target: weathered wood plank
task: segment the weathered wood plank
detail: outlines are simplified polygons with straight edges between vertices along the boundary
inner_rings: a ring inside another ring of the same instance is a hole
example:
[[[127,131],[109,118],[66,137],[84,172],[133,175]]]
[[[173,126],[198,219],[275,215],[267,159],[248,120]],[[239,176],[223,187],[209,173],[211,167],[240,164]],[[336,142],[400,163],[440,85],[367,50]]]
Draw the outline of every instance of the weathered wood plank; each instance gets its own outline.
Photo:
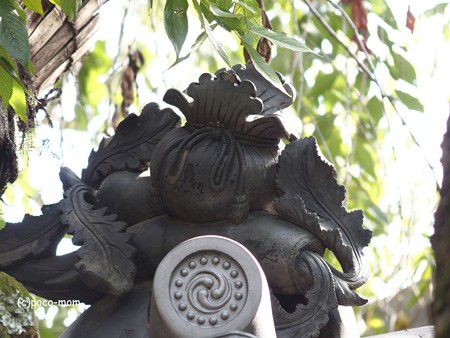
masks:
[[[71,62],[76,62],[88,49],[87,42],[95,32],[99,17],[95,16],[83,29],[76,37],[76,39],[73,39],[57,53],[52,55],[52,59],[37,73],[34,82],[38,91],[39,92],[47,88],[53,84],[52,81],[56,80]]]
[[[84,0],[82,6],[77,15],[75,22],[69,22],[65,15],[55,6],[44,0],[43,5],[45,15],[42,17],[35,13],[27,12],[28,20],[27,27],[29,35],[31,56],[32,61],[36,70],[36,74],[33,78],[38,93],[43,90],[51,86],[68,67],[79,59],[87,50],[87,40],[93,36],[98,19],[98,11],[103,4],[105,0]]]
[[[38,28],[33,31],[29,37],[30,43],[30,50],[32,59],[36,59],[37,54],[41,52],[44,48],[46,50],[50,47],[55,48],[54,52],[59,51],[76,32],[82,29],[92,18],[97,12],[100,7],[101,3],[99,0],[87,0],[78,13],[76,21],[74,23],[70,23],[62,12],[55,8],[40,22]],[[35,68],[39,68],[36,64]],[[59,43],[59,49],[57,47]]]
[[[29,11],[27,11],[27,27],[28,35],[30,36],[38,26],[39,24],[44,18],[54,7],[55,6],[48,1],[47,0],[43,0],[42,3],[43,8],[44,16],[42,16],[36,13]]]
[[[30,53],[33,57],[53,36],[60,28],[63,24],[65,20],[65,15],[55,7],[50,13],[46,15],[39,25],[33,32],[29,37],[30,47]]]

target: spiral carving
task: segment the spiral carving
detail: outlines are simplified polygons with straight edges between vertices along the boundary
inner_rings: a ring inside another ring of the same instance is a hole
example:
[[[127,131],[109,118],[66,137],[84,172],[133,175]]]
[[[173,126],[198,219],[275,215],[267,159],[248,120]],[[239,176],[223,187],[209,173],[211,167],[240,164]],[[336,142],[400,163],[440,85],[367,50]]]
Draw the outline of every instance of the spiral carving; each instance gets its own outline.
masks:
[[[219,327],[232,320],[238,315],[246,303],[248,290],[248,283],[245,273],[242,268],[234,259],[223,253],[212,251],[202,251],[186,257],[172,273],[170,285],[171,301],[176,312],[186,321],[195,326],[208,327]]]

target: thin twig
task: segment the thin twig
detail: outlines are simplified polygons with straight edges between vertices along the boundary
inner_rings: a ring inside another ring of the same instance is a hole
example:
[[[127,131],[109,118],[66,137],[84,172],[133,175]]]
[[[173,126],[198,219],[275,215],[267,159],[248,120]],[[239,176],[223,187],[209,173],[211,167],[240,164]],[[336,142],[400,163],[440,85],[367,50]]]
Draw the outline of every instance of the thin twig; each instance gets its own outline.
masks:
[[[292,81],[294,80],[295,70],[298,66],[299,72],[299,78],[300,84],[298,89],[297,104],[296,110],[299,115],[302,108],[302,102],[304,82],[303,57],[303,53],[298,53],[292,65],[291,75],[292,77]],[[305,112],[309,115],[313,122],[315,126],[315,130],[322,141],[328,160],[336,166],[335,160],[331,152],[326,139],[323,133],[320,128],[318,123],[313,114],[306,109],[305,108]],[[297,23],[298,21],[295,6],[292,0],[291,3],[293,14],[293,20],[295,23],[295,32],[297,36],[301,36],[303,41],[306,39],[307,33],[306,29],[301,35],[299,27]],[[312,13],[308,13],[308,20],[311,14]]]
[[[372,61],[365,45],[362,41],[360,37],[359,32],[353,21],[348,15],[346,11],[340,6],[332,0],[328,0],[329,3],[340,12],[347,23],[349,24],[353,31],[355,38],[360,49],[361,50],[363,51],[365,55],[371,71],[374,75],[375,77],[375,67]]]
[[[338,37],[336,33],[332,28],[325,20],[325,19],[308,0],[302,0],[308,7],[312,13],[319,21],[322,25],[333,37],[347,52],[356,61],[358,65],[367,75],[372,81],[376,82],[375,76],[365,64],[361,62],[355,53],[349,49],[349,47]]]
[[[114,74],[115,74],[121,51],[121,48],[124,35],[125,25],[126,19],[128,15],[128,11],[130,6],[131,0],[129,0],[127,6],[125,7],[121,23],[119,36],[117,49],[117,53],[112,63],[111,69],[107,80],[106,85],[108,92],[109,99],[108,104],[108,108],[109,112],[107,121],[105,121],[105,131],[107,130],[113,114],[112,115],[111,107],[113,102],[112,95],[112,86],[113,78]]]
[[[401,121],[402,125],[406,127],[413,142],[419,149],[427,165],[431,171],[433,177],[438,191],[440,190],[440,184],[436,176],[434,167],[429,161],[425,154],[421,145],[408,125],[406,121],[400,113],[395,105],[393,97],[385,93],[374,72],[361,62],[355,53],[351,51],[347,45],[340,39],[332,28],[325,20],[325,19],[309,1],[310,0],[302,0],[308,7],[312,13],[329,33],[347,52],[357,63],[358,65],[369,78],[371,80],[376,84],[379,89],[383,99],[387,99],[390,104]],[[366,55],[367,60],[371,68],[374,70],[374,67],[366,50],[360,38],[356,27],[346,13],[345,13],[344,18],[352,23],[351,26],[354,31],[358,45],[363,46],[362,48]],[[346,12],[338,5],[331,0],[327,0],[336,8],[340,9],[341,13]]]

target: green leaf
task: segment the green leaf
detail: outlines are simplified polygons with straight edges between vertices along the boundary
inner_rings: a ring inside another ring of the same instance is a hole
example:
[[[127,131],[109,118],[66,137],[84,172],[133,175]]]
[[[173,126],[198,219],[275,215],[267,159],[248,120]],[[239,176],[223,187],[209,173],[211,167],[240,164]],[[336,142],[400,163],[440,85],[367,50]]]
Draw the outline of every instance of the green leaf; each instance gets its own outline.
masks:
[[[433,16],[437,14],[441,14],[445,13],[446,7],[450,4],[446,3],[440,3],[428,10],[423,13],[423,15],[430,17]]]
[[[52,3],[60,7],[64,14],[68,17],[70,21],[74,21],[76,18],[78,11],[81,7],[82,4],[82,0],[48,0]]]
[[[374,122],[376,126],[383,115],[383,104],[381,100],[375,96],[373,96],[367,103],[366,105],[370,114]]]
[[[375,162],[372,149],[371,149],[369,144],[362,138],[358,138],[358,139],[355,145],[354,152],[354,157],[355,161],[359,164],[361,168],[365,171],[371,176],[375,178]]]
[[[188,31],[188,21],[187,14],[188,4],[187,0],[167,0],[164,10],[164,24],[167,35],[175,48],[177,59],[179,55],[186,38]]]
[[[201,24],[207,35],[207,36],[211,43],[218,52],[219,54],[226,63],[227,65],[231,67],[231,64],[229,59],[221,43],[218,42],[213,35],[211,27],[208,21],[205,17],[204,11],[209,11],[209,9],[201,6],[200,5],[196,0],[193,1],[193,2],[195,10],[197,11]]]
[[[244,1],[233,1],[235,4],[234,14],[235,13],[244,17],[240,20],[236,20],[239,24],[239,28],[235,29],[242,35],[246,33],[250,27],[258,27],[262,26],[261,17],[257,0],[246,0]]]
[[[27,122],[27,105],[25,93],[22,87],[15,81],[13,81],[13,86],[12,95],[9,102],[11,106],[14,110],[18,116],[23,122]]]
[[[251,26],[250,31],[256,34],[264,37],[272,41],[276,45],[280,47],[289,49],[298,52],[306,52],[315,53],[311,49],[306,46],[305,43],[296,37],[289,36],[284,33],[276,32],[273,31],[264,27],[255,27]]]
[[[17,72],[16,68],[11,65],[12,61],[13,60],[11,60],[5,56],[3,56],[1,50],[0,52],[0,65],[17,83],[21,85],[21,87],[25,90],[27,90],[21,79],[17,76]]]
[[[103,99],[108,96],[108,90],[104,80],[100,80],[107,75],[112,65],[112,61],[106,53],[106,46],[105,41],[98,41],[93,50],[85,59],[78,75],[79,100],[83,109],[90,108],[95,112],[97,112],[97,107]]]
[[[286,92],[277,74],[272,68],[259,54],[253,47],[250,42],[246,37],[241,36],[242,42],[247,51],[251,57],[254,65],[257,71],[262,75],[270,82],[284,93]]]
[[[222,10],[216,6],[214,5],[210,5],[210,11],[216,16],[221,17],[234,18],[238,18],[242,17],[242,15],[231,13],[227,11]]]
[[[393,67],[389,67],[389,70],[393,78],[397,80],[402,79],[408,82],[408,83],[415,84],[416,78],[416,73],[414,68],[409,61],[407,61],[404,57],[399,54],[392,51],[392,55],[394,63]]]
[[[30,60],[29,59],[28,68],[27,66],[27,71],[34,75],[36,75],[36,69],[32,61]]]
[[[3,0],[3,3],[0,3],[0,12],[2,11],[1,7],[3,7],[3,10],[10,11],[16,11],[22,21],[26,24],[26,13],[16,0]],[[0,15],[1,17],[1,13]]]
[[[0,66],[0,96],[2,100],[5,107],[7,108],[9,105],[9,101],[12,95],[13,83],[13,79],[9,74],[4,68]]]
[[[257,12],[257,6],[253,6],[255,5],[250,3],[252,1],[245,1],[233,0],[233,4],[234,3],[238,5],[239,5],[249,11],[253,14],[256,14]],[[251,4],[248,4],[249,3]]]
[[[11,64],[4,56],[0,56],[0,66],[3,67],[4,70],[8,72],[9,75],[14,76],[15,76],[15,70]]]
[[[222,58],[226,63],[227,65],[231,67],[231,64],[227,54],[226,53],[221,43],[216,40],[212,32],[212,30],[207,20],[204,20],[204,28],[209,40]]]
[[[309,93],[309,96],[316,97],[322,95],[328,90],[332,88],[336,79],[339,73],[335,72],[334,72],[330,74],[326,74],[322,72],[319,72],[315,79],[315,82]]]
[[[28,40],[28,36],[25,24],[19,16],[14,11],[14,9],[8,1],[2,2],[0,4],[0,15],[1,19],[0,24],[0,44],[10,56],[15,58],[26,68],[27,68],[30,55],[30,49]]]
[[[10,66],[7,66],[11,68],[17,73],[18,73],[18,69],[16,64],[9,55],[4,48],[0,46],[0,57],[2,57],[5,62]]]
[[[87,130],[88,123],[88,119],[85,112],[83,108],[82,109],[78,103],[76,106],[75,113],[76,113],[74,121],[74,125],[70,127],[76,130]]]
[[[405,104],[409,109],[417,110],[418,111],[423,112],[424,108],[420,101],[416,98],[404,92],[397,90],[396,91],[397,97],[399,98],[401,102]]]
[[[174,63],[167,69],[170,69],[174,67],[174,66],[185,60],[194,52],[200,47],[207,38],[207,34],[206,31],[202,31],[204,32],[200,33],[191,47],[190,51],[184,56],[182,57],[178,57]],[[216,24],[211,28],[213,29],[218,25]]]
[[[23,0],[24,5],[30,10],[43,16],[44,14],[42,6],[41,0]]]

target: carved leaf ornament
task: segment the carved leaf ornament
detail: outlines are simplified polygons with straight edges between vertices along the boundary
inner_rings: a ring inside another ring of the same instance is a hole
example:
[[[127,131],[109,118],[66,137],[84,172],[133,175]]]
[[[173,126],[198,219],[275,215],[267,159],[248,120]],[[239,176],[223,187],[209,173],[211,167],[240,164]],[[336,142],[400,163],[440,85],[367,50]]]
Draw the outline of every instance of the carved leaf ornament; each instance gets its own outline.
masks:
[[[129,243],[131,235],[125,232],[126,228],[126,223],[117,220],[117,214],[108,214],[106,208],[97,209],[94,207],[95,199],[90,188],[80,181],[65,192],[65,198],[60,204],[62,214],[61,221],[68,226],[67,233],[73,235],[72,242],[82,247],[75,252],[80,259],[74,267],[80,272],[81,279],[92,288],[106,293],[119,294],[129,290],[133,285],[136,268],[132,260],[135,250]]]
[[[64,236],[65,228],[60,220],[60,213],[56,205],[50,205],[42,208],[43,215],[39,216],[26,215],[21,223],[11,224],[7,224],[0,232],[0,268],[4,268],[21,262],[27,259],[43,257],[50,254],[54,254],[57,245],[60,239]]]
[[[324,161],[319,154],[316,141],[313,137],[309,137],[289,143],[281,154],[276,178],[277,186],[284,196],[275,202],[275,208],[280,216],[314,233],[336,256],[344,271],[342,272],[330,267],[335,279],[337,295],[342,305],[360,305],[367,302],[351,290],[361,286],[367,279],[367,273],[362,262],[362,249],[367,246],[371,238],[371,231],[362,227],[363,215],[361,209],[349,212],[342,206],[345,195],[345,188],[337,183],[335,170],[332,166]],[[308,219],[313,220],[305,222],[305,212]],[[311,214],[316,216],[315,221]]]
[[[144,107],[140,117],[132,113],[124,120],[119,125],[114,136],[110,138],[106,138],[102,140],[97,151],[92,151],[89,157],[89,165],[82,173],[82,180],[87,184],[93,187],[98,187],[104,178],[114,172],[124,170],[139,172],[146,170],[153,150],[156,145],[167,132],[177,126],[181,119],[170,109],[166,108],[161,111],[156,103],[150,103]]]

